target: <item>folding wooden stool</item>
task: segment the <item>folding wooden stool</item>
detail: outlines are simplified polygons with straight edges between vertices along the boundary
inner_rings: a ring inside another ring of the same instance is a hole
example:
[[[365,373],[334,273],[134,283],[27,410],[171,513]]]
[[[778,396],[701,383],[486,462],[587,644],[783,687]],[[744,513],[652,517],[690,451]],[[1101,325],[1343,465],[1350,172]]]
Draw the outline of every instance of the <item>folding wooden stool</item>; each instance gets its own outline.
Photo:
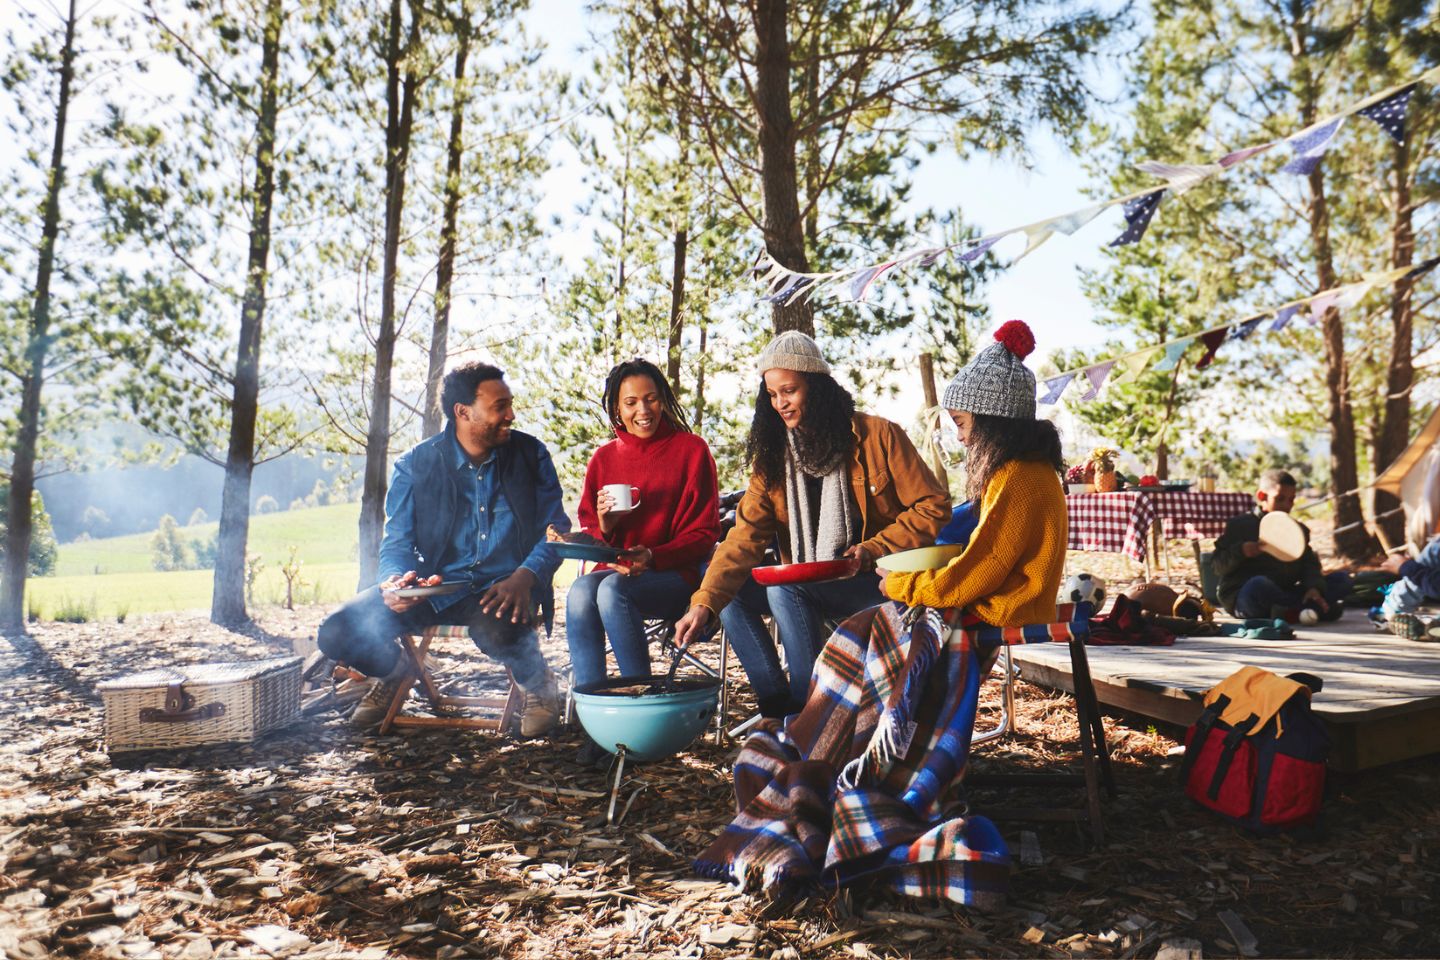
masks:
[[[521,708],[522,694],[506,667],[507,693],[504,697],[453,696],[442,692],[432,676],[427,658],[432,642],[437,639],[456,638],[470,639],[469,628],[462,625],[438,625],[425,628],[417,644],[414,636],[401,636],[403,655],[410,659],[415,679],[397,691],[379,728],[380,735],[388,734],[393,728],[442,728],[488,730],[504,733],[510,729]],[[447,712],[461,707],[484,715],[469,715],[418,716],[400,712],[415,683],[419,683],[426,698],[436,712]]]
[[[1101,789],[1113,800],[1116,791],[1102,717],[1090,674],[1085,644],[1094,607],[1087,602],[1059,605],[1056,623],[1030,625],[1014,628],[980,627],[973,632],[980,647],[1008,646],[1029,643],[1067,643],[1072,665],[1072,692],[1077,713],[1083,773],[1025,774],[967,774],[963,782],[965,786],[1036,787],[1083,786],[1085,795],[1084,807],[1010,807],[992,812],[992,819],[1085,822],[1097,847],[1105,843],[1101,806]],[[1014,682],[1010,659],[1006,655],[1001,727],[983,736],[990,740],[1008,733],[1013,712],[1013,693],[1007,688]]]

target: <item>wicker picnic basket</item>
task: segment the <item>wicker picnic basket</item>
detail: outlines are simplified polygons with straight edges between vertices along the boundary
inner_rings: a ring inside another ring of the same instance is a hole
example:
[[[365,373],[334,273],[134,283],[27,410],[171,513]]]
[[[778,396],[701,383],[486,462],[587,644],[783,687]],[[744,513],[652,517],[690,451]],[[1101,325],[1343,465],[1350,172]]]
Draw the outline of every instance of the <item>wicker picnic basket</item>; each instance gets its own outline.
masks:
[[[171,749],[226,742],[246,742],[296,721],[300,709],[301,659],[287,657],[244,662],[195,664],[152,670],[102,682],[96,686],[103,699],[106,742],[109,752],[154,749]]]

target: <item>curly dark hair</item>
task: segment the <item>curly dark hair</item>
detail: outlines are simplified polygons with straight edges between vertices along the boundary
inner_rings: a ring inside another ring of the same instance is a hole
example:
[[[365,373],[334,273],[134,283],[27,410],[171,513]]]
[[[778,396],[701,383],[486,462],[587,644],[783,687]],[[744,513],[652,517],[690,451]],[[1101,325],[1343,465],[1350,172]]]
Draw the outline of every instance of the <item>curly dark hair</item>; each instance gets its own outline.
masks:
[[[823,373],[800,372],[807,384],[807,393],[802,418],[795,431],[797,453],[804,464],[826,469],[838,462],[849,461],[855,442],[852,423],[855,411],[853,396],[831,376]],[[747,464],[762,480],[769,490],[783,486],[787,427],[774,409],[762,379],[756,398],[754,416],[747,440],[745,455]]]
[[[446,419],[453,421],[455,417],[455,405],[460,404],[468,406],[475,402],[477,390],[482,383],[491,380],[503,380],[504,373],[496,366],[480,362],[471,362],[452,369],[443,377],[441,402]]]
[[[980,501],[992,477],[1006,464],[1013,460],[1045,462],[1061,474],[1064,470],[1060,436],[1054,424],[1044,419],[1015,418],[975,414],[966,442],[967,498]]]
[[[692,431],[685,413],[663,373],[654,363],[638,357],[617,364],[607,375],[603,392],[602,405],[612,427],[620,430],[624,429],[619,413],[619,391],[624,381],[630,377],[641,376],[651,379],[660,394],[663,414],[676,430],[688,433]]]

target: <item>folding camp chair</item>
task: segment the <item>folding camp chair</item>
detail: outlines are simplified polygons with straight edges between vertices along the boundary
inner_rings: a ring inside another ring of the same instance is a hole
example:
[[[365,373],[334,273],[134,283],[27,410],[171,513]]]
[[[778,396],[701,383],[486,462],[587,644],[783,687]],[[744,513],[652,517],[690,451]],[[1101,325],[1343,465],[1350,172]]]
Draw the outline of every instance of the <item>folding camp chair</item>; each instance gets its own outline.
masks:
[[[461,638],[470,641],[469,627],[456,625],[437,625],[425,628],[417,644],[414,636],[401,636],[402,654],[410,659],[416,680],[397,691],[379,728],[380,735],[388,734],[393,728],[440,728],[488,730],[503,733],[509,730],[521,706],[522,696],[507,667],[505,673],[508,690],[503,697],[456,696],[442,692],[432,675],[429,652],[434,640]],[[432,716],[418,716],[402,712],[402,708],[416,682],[433,709],[444,715]],[[470,716],[452,713],[457,707],[473,711]]]

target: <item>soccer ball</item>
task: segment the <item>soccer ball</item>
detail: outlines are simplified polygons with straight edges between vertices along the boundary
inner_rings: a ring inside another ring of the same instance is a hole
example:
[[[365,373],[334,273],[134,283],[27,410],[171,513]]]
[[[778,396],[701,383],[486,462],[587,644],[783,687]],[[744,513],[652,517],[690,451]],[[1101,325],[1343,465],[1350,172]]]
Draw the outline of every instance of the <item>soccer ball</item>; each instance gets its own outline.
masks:
[[[1092,574],[1084,572],[1070,575],[1062,585],[1061,601],[1070,603],[1089,602],[1097,609],[1102,605],[1105,599],[1105,582]]]

